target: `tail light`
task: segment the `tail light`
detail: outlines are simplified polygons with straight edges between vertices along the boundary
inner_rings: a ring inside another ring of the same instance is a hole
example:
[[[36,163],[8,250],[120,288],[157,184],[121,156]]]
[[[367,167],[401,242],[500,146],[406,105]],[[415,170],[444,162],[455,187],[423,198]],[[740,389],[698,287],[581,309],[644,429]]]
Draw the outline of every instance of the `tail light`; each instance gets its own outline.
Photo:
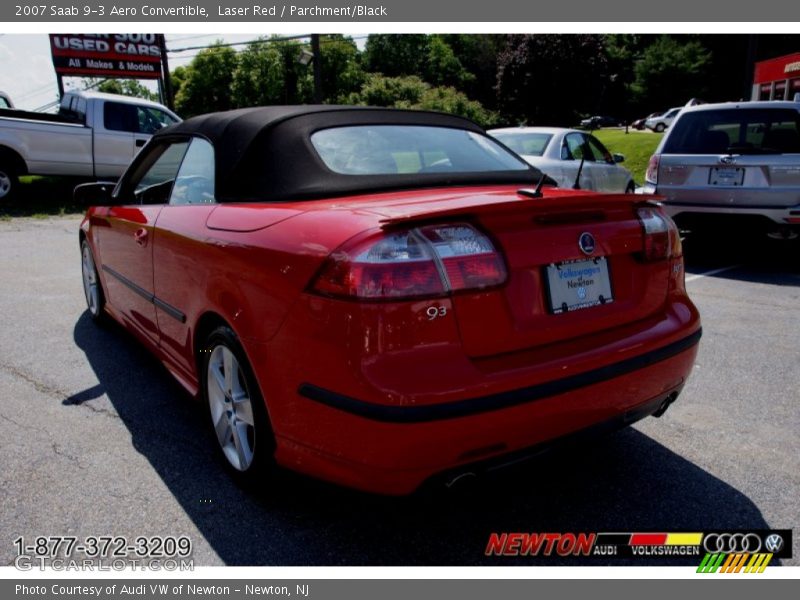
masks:
[[[646,170],[645,177],[646,182],[656,186],[658,182],[658,175],[660,158],[660,154],[653,154],[650,159]]]
[[[682,255],[682,248],[678,230],[673,221],[659,209],[655,207],[642,207],[637,209],[637,216],[642,226],[644,247],[643,255],[646,260],[655,261]]]
[[[379,300],[439,296],[458,291],[483,289],[504,283],[507,276],[504,261],[488,237],[468,223],[426,226],[397,232],[383,232],[352,244],[347,244],[330,255],[312,283],[311,289],[320,294],[341,297]]]

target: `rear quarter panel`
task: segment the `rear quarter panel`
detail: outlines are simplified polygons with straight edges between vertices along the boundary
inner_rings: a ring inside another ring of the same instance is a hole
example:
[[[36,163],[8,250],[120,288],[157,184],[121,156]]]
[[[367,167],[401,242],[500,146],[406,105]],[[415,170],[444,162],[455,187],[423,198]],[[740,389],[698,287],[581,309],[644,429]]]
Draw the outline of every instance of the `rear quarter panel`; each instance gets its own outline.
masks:
[[[232,327],[242,341],[247,352],[249,344],[266,343],[274,336],[289,310],[327,256],[346,239],[376,224],[374,215],[356,215],[342,211],[314,211],[283,220],[255,231],[230,231],[208,228],[206,224],[216,205],[166,207],[160,215],[154,243],[154,295],[186,315],[184,324],[161,309],[157,311],[163,351],[189,375],[195,378],[195,359],[196,327],[203,316],[209,313],[217,314]],[[269,212],[270,205],[249,205]]]

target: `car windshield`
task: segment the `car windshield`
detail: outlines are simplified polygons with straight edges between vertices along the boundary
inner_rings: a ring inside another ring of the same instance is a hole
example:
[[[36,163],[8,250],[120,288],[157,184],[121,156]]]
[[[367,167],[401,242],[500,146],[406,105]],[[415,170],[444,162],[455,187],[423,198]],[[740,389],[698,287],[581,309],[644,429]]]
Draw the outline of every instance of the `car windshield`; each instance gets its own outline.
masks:
[[[776,154],[800,152],[800,114],[797,110],[777,108],[745,108],[698,111],[685,114],[673,125],[673,130],[665,144],[664,152],[671,154],[721,154],[726,153],[749,154]]]
[[[522,155],[539,156],[543,155],[548,144],[553,136],[550,134],[538,132],[498,132],[491,135],[516,152]]]
[[[528,165],[486,136],[470,131],[445,127],[394,125],[361,125],[331,128],[318,131],[311,135],[311,142],[325,165],[334,172],[349,175],[376,175],[448,172],[463,173],[509,171],[521,171],[529,169]]]

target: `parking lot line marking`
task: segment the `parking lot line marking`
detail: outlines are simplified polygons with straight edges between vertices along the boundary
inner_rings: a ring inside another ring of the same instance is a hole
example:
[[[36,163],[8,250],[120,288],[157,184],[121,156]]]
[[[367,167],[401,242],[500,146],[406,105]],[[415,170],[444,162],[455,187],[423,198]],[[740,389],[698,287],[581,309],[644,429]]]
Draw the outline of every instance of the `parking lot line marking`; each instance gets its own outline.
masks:
[[[741,267],[743,265],[739,264],[737,265],[729,266],[715,269],[711,270],[701,273],[692,275],[685,278],[685,282],[687,283],[700,278],[711,276]]]

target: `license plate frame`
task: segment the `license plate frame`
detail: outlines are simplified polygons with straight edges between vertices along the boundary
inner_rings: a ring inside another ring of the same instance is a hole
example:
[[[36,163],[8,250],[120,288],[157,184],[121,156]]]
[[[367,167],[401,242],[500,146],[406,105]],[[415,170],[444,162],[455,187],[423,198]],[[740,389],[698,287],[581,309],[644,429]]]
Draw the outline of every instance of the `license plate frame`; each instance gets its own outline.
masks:
[[[745,175],[745,167],[711,167],[709,171],[709,185],[724,187],[742,187]]]
[[[609,262],[606,257],[595,257],[593,258],[568,260],[557,263],[551,263],[545,267],[545,280],[547,284],[546,294],[550,312],[554,314],[562,314],[609,304],[614,302],[614,297],[610,273]]]

